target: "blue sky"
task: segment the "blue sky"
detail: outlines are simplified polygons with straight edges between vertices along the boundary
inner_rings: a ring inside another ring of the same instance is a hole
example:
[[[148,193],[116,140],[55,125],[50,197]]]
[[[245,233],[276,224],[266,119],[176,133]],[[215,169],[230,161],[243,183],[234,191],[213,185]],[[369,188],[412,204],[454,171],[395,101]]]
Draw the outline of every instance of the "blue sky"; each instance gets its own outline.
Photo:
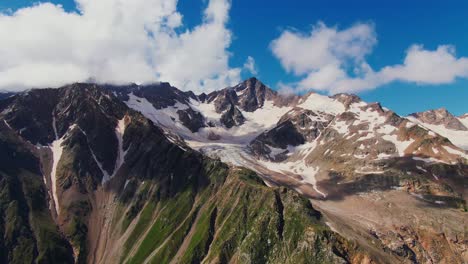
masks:
[[[297,83],[305,76],[288,72],[271,50],[271,42],[280,37],[285,30],[307,34],[320,20],[329,27],[335,27],[340,31],[359,23],[373,24],[377,41],[370,53],[366,55],[366,60],[375,71],[389,65],[402,64],[407,50],[411,45],[419,44],[428,50],[435,50],[440,45],[450,44],[456,47],[456,57],[468,57],[468,39],[467,35],[468,25],[468,1],[462,1],[344,1],[332,0],[308,1],[304,0],[278,1],[261,1],[233,0],[229,12],[229,21],[226,26],[232,33],[232,40],[227,48],[230,55],[228,62],[231,67],[241,66],[249,55],[255,59],[259,79],[276,90],[279,83]],[[468,79],[458,78],[449,84],[420,84],[412,82],[393,81],[371,90],[357,92],[365,101],[378,101],[402,115],[434,108],[445,107],[454,114],[459,115],[468,111]],[[202,14],[206,6],[206,1],[179,1],[177,9],[183,16],[183,28],[192,28],[202,23]],[[32,5],[35,1],[20,0],[10,1],[0,0],[0,9],[16,9]],[[66,10],[74,10],[74,2],[70,0],[53,1],[53,3],[62,4]],[[244,70],[241,77],[245,78],[252,75]]]

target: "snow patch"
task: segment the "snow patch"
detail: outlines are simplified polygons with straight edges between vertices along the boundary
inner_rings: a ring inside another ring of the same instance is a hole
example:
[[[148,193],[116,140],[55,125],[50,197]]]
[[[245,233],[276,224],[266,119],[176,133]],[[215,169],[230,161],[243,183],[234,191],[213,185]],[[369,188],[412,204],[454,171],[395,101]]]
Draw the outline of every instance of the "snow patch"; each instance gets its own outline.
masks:
[[[65,140],[66,134],[64,136],[59,139],[54,140],[51,144],[50,148],[52,152],[52,164],[51,173],[50,177],[51,183],[52,194],[54,202],[54,206],[56,210],[57,215],[61,214],[60,213],[60,210],[58,198],[57,187],[57,167],[63,153],[63,148],[62,144]],[[55,129],[55,124],[54,127]]]
[[[427,173],[427,170],[423,168],[420,166],[416,166],[416,168],[422,171]]]
[[[379,129],[377,131],[382,134],[389,134],[393,133],[396,129],[395,127],[387,124],[382,125],[384,126],[379,127]]]
[[[285,149],[277,148],[270,146],[267,147],[270,149],[270,153],[269,154],[270,158],[274,158],[278,155],[288,150]]]
[[[354,154],[353,156],[358,159],[365,159],[367,156],[368,155],[362,154]]]
[[[173,131],[183,132],[185,134],[191,134],[190,130],[185,127],[180,121],[177,112],[179,110],[185,110],[189,108],[189,106],[185,104],[181,103],[177,101],[174,105],[169,107],[160,109],[156,109],[146,98],[141,98],[131,93],[127,96],[129,96],[129,100],[125,103],[131,108],[142,113],[146,117],[155,123],[165,128],[171,129]]]
[[[436,133],[442,136],[447,138],[455,145],[465,150],[468,150],[468,131],[464,131],[448,129],[443,125],[433,125],[421,122],[420,120],[414,117],[410,116],[406,118],[410,120],[415,123],[416,123],[429,130],[431,130]],[[465,122],[468,123],[468,118],[463,119],[459,118],[460,121],[466,126]]]
[[[125,182],[123,190],[125,190],[130,181],[128,178]]]
[[[402,157],[405,155],[405,151],[408,147],[409,145],[413,143],[413,140],[403,141],[398,140],[397,135],[383,135],[382,137],[384,140],[392,142],[395,146],[400,157]]]
[[[239,91],[235,91],[237,96],[239,97],[243,95],[246,91],[248,91],[247,87],[246,89],[245,87],[244,89]]]
[[[385,170],[381,171],[371,170],[367,171],[358,169],[359,170],[355,170],[355,173],[364,174],[381,174],[385,173]]]
[[[341,113],[345,111],[345,106],[340,102],[336,100],[329,97],[314,93],[312,93],[302,102],[298,105],[298,107],[309,110],[315,111],[319,111],[328,113],[337,114]]]
[[[246,151],[247,153],[246,147],[238,144],[234,144],[214,142],[211,143],[187,140],[186,143],[191,147],[212,158],[218,158],[223,162],[231,164],[235,166],[248,166],[248,161],[246,158]]]
[[[63,136],[62,138],[53,141],[50,147],[52,151],[53,162],[52,166],[50,179],[51,179],[52,194],[57,215],[61,214],[60,213],[60,210],[57,191],[57,167],[63,152],[63,148],[62,144],[64,140]]]
[[[410,128],[415,126],[416,124],[408,120],[405,125],[406,128]]]
[[[345,121],[336,121],[333,126],[334,129],[339,133],[345,135],[349,133],[349,128]]]
[[[4,120],[5,125],[11,130],[14,130],[12,128],[6,120]]]
[[[448,164],[447,162],[437,159],[430,157],[426,158],[416,157],[412,157],[412,159],[418,161],[422,161],[426,163],[443,163]]]
[[[383,153],[379,153],[377,156],[377,160],[384,159],[386,159],[392,157],[392,156],[391,154]]]
[[[459,117],[457,118],[464,126],[468,128],[468,114],[464,114],[466,115],[463,115],[463,117]]]
[[[118,141],[118,153],[113,173],[109,178],[103,177],[103,183],[107,181],[114,176],[118,171],[124,162],[126,153],[128,152],[123,149],[123,137],[125,133],[126,126],[125,121],[125,115],[123,118],[119,120],[115,129],[115,133]]]
[[[468,159],[468,155],[465,153],[459,150],[454,149],[448,146],[443,146],[444,149],[451,154],[453,154],[459,156],[463,158]]]
[[[195,110],[201,112],[204,116],[206,121],[215,125],[215,127],[207,127],[201,128],[197,133],[185,133],[184,130],[176,129],[186,140],[203,142],[211,146],[213,142],[207,139],[210,133],[215,133],[221,137],[217,142],[221,144],[236,144],[242,146],[249,144],[252,140],[262,133],[273,128],[281,117],[289,111],[291,110],[291,107],[276,107],[272,101],[265,101],[263,107],[259,108],[253,112],[240,111],[246,120],[242,126],[235,126],[228,129],[220,123],[221,114],[216,113],[214,103],[202,103],[191,99],[190,106]]]
[[[56,119],[54,114],[52,114],[52,125],[55,136],[55,140],[51,143],[49,147],[52,152],[52,166],[50,176],[51,186],[52,192],[52,196],[54,203],[54,207],[58,216],[60,213],[60,209],[58,196],[57,189],[57,168],[62,155],[64,147],[62,145],[67,135],[68,131],[59,139],[56,124]],[[73,129],[76,125],[71,125],[68,130]]]
[[[325,223],[333,232],[338,233],[338,232],[330,222],[326,221]]]
[[[312,185],[314,190],[325,198],[327,195],[318,189],[316,180],[315,176],[320,171],[318,167],[307,166],[303,159],[295,162],[291,162],[275,163],[267,161],[259,161],[259,163],[270,170],[285,174],[294,173],[299,175],[303,178],[302,183],[307,183]]]

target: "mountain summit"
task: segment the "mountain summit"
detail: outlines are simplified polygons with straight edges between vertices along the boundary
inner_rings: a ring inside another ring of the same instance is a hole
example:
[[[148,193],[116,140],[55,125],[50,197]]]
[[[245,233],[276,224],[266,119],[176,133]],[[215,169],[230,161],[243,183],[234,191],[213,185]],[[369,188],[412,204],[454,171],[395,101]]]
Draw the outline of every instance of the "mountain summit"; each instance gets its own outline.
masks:
[[[468,131],[468,128],[457,118],[450,113],[444,108],[439,109],[426,111],[426,112],[415,113],[410,115],[416,118],[422,122],[432,125],[439,125],[443,126],[448,129],[464,131]]]
[[[168,83],[120,86],[79,83],[56,89],[37,89],[0,99],[0,220],[0,232],[5,239],[0,242],[0,263],[30,262],[45,263],[271,263],[461,263],[467,260],[463,225],[466,212],[466,178],[468,174],[466,120],[452,115],[445,110],[437,110],[401,117],[377,103],[366,103],[355,95],[341,94],[329,97],[314,93],[298,96],[285,96],[272,90],[254,77],[235,86],[200,95],[179,90]]]

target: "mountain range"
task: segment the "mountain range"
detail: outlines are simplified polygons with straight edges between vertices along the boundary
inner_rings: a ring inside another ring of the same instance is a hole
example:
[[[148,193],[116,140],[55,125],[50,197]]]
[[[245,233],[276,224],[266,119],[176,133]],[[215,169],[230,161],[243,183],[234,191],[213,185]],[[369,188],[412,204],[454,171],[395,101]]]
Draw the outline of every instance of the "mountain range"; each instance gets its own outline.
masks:
[[[283,95],[271,89],[254,77],[237,85],[205,94],[181,91],[167,83],[144,85],[102,85],[90,83],[77,83],[54,89],[36,89],[0,97],[0,236],[0,263],[468,263],[467,213],[468,167],[468,115],[454,116],[445,109],[430,110],[403,117],[377,103],[366,103],[356,95],[338,94],[330,97],[314,93],[302,95]]]

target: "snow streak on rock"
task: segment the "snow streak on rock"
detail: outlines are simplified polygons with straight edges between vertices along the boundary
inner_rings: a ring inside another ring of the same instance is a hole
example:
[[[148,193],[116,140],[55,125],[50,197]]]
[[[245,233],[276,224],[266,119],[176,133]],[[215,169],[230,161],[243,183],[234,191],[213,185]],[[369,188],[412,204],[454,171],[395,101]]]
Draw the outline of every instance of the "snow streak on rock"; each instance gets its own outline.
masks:
[[[237,86],[222,90],[215,94],[172,98],[173,105],[158,109],[158,96],[164,96],[156,92],[157,97],[140,95],[140,97],[129,91],[126,104],[161,126],[169,134],[180,136],[190,147],[214,158],[219,158],[224,162],[253,169],[273,182],[268,173],[275,174],[275,177],[294,178],[298,184],[311,185],[316,192],[326,198],[328,190],[320,190],[317,184],[316,175],[325,176],[329,168],[323,166],[321,156],[326,156],[331,161],[342,160],[352,163],[380,162],[384,160],[419,155],[417,151],[427,151],[420,148],[414,149],[425,136],[437,137],[427,126],[420,125],[427,132],[421,136],[415,135],[415,131],[421,122],[412,119],[405,120],[377,103],[367,103],[352,95],[345,94],[329,97],[314,93],[292,98],[282,97],[271,91],[264,98],[258,97],[260,89],[255,90],[239,90]],[[442,162],[439,156],[449,154],[451,160],[455,160],[454,155],[466,158],[466,154],[455,147],[447,149],[433,145],[427,156],[419,157],[426,162]],[[179,120],[179,110],[201,114],[203,125],[194,133]],[[228,128],[223,122],[222,115],[234,108],[244,118],[243,122]],[[386,170],[370,165],[368,167],[354,168],[356,174],[383,174]],[[339,145],[334,144],[335,140],[340,140],[355,151],[352,153],[343,153]],[[287,121],[291,127],[289,133],[280,134]],[[288,136],[293,135],[296,129],[298,135],[290,144]],[[468,138],[458,136],[458,140],[452,140],[463,144]],[[263,134],[272,133],[268,137],[257,139]],[[460,122],[467,121],[468,117],[459,117]],[[253,142],[258,139],[259,143],[253,147]],[[246,106],[255,105],[252,109]]]
[[[425,123],[412,116],[408,116],[407,119],[429,130],[431,130],[442,136],[447,138],[455,145],[465,150],[468,150],[468,131],[456,130],[450,129],[442,125],[436,125]],[[462,123],[468,125],[468,118],[458,118]]]
[[[60,213],[60,209],[57,190],[57,167],[63,152],[63,148],[62,144],[64,140],[65,135],[64,137],[54,140],[51,144],[50,148],[52,152],[52,158],[53,162],[51,172],[50,178],[51,180],[52,194],[54,202],[54,206],[56,210],[57,215],[61,214]]]
[[[116,127],[115,132],[118,142],[118,153],[113,174],[109,177],[112,178],[116,174],[124,162],[126,153],[127,153],[123,148],[123,137],[125,133],[126,125],[125,120],[126,116],[125,115],[122,119],[118,120],[118,123]],[[110,179],[104,179],[103,177],[103,181],[105,182]]]

